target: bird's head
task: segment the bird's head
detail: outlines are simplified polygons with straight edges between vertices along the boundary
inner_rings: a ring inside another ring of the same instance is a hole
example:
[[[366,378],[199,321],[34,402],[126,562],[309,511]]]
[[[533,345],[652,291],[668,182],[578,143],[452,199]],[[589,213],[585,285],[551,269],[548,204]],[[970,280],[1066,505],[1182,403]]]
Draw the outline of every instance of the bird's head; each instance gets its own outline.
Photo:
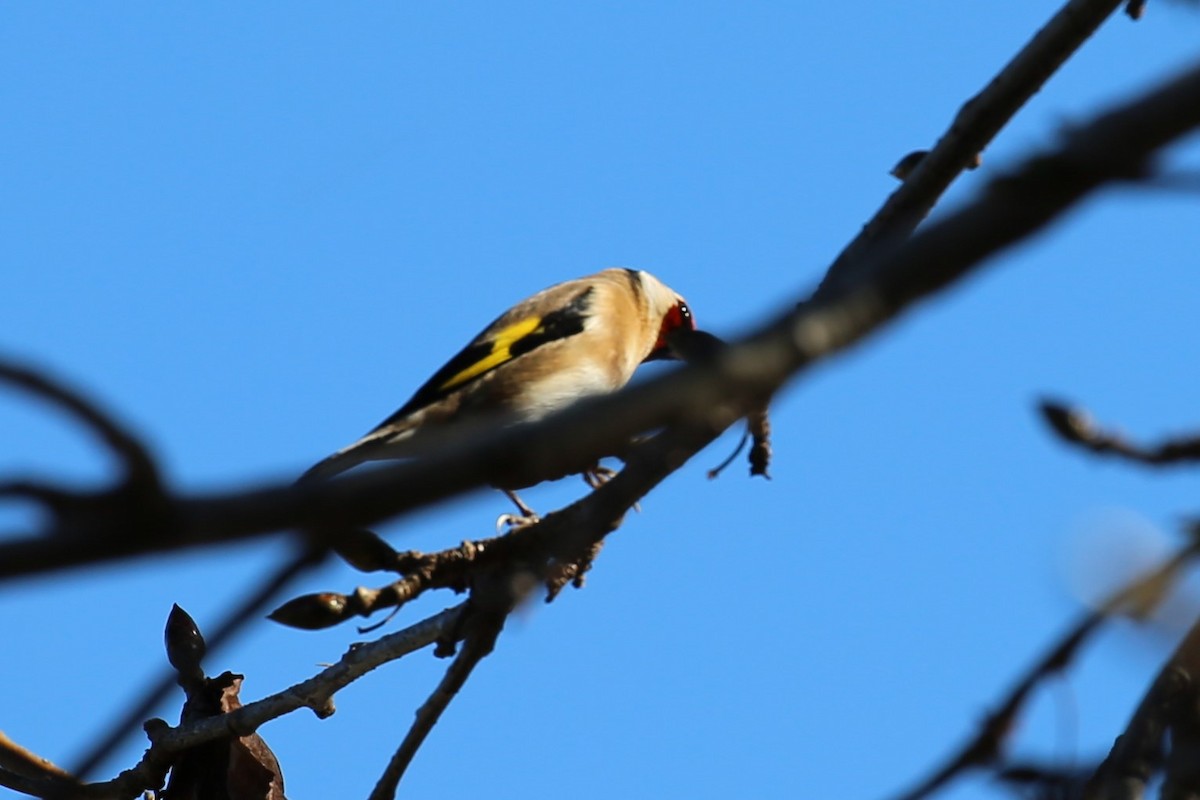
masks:
[[[697,327],[692,312],[683,297],[647,273],[640,273],[650,302],[651,320],[657,322],[658,328],[655,342],[645,361],[677,358],[668,345],[668,340],[671,334],[678,330],[694,331]]]

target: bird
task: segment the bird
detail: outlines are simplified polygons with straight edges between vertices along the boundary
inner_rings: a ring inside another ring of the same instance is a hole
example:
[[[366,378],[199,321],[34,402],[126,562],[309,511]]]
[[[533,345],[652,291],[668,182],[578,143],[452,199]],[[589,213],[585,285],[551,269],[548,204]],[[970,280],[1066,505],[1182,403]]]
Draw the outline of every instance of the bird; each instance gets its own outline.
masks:
[[[640,363],[678,357],[667,342],[672,332],[697,329],[693,314],[683,297],[647,271],[611,267],[591,275],[555,284],[517,303],[494,320],[420,386],[405,404],[364,436],[315,464],[300,477],[299,483],[328,479],[366,462],[417,457],[451,433],[541,419],[581,398],[615,391],[627,383]],[[536,516],[513,491],[540,481],[516,477],[494,481],[516,505],[523,519],[536,520]],[[594,488],[609,471],[595,465],[579,471]]]

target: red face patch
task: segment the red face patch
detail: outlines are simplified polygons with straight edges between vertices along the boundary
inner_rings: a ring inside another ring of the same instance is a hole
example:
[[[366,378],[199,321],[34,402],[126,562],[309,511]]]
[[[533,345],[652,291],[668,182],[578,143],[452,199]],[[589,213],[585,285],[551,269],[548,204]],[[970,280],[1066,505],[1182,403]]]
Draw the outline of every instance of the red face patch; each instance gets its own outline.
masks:
[[[667,311],[663,319],[654,349],[655,352],[663,351],[667,348],[666,338],[672,331],[683,328],[695,331],[696,325],[692,313],[686,303],[681,301]]]

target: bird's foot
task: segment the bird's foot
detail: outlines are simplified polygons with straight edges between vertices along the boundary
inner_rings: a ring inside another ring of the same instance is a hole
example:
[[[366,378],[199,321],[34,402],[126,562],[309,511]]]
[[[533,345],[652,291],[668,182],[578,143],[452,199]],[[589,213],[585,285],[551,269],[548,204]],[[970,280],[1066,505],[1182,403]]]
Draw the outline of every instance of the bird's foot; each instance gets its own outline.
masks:
[[[531,511],[529,514],[503,514],[499,515],[496,521],[496,529],[498,534],[520,530],[540,522],[540,517]]]
[[[617,474],[617,471],[602,465],[598,464],[583,471],[582,474],[584,481],[593,489],[598,488],[613,478]]]
[[[597,464],[591,468],[585,470],[581,473],[585,483],[594,490],[602,486],[618,474],[619,472],[603,465]],[[640,503],[634,503],[632,509],[636,512],[641,513]]]
[[[502,514],[497,518],[496,527],[498,533],[511,532],[525,528],[540,521],[540,517],[529,506],[525,504],[513,490],[503,490],[505,494],[514,504],[518,510],[518,514]]]

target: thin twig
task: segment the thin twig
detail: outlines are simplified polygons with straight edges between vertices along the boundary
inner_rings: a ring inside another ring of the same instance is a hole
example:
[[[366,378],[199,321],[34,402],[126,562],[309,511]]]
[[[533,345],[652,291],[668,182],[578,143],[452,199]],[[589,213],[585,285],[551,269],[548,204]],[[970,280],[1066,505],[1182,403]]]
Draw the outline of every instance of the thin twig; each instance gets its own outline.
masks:
[[[896,800],[919,800],[933,794],[954,778],[973,768],[985,767],[996,763],[1021,711],[1032,692],[1049,677],[1060,673],[1069,667],[1083,645],[1104,622],[1117,613],[1143,617],[1152,612],[1175,584],[1182,569],[1200,553],[1200,540],[1194,539],[1154,570],[1133,581],[1113,594],[1094,611],[1086,615],[1062,637],[1020,677],[1015,685],[981,724],[976,734],[913,788],[899,796]]]
[[[60,779],[50,776],[40,779],[28,777],[23,774],[0,768],[0,785],[18,792],[35,797],[45,797],[54,792],[60,787],[66,784]]]
[[[768,472],[771,450],[769,441],[770,429],[767,399],[750,406],[746,415],[747,431],[731,455],[719,465],[708,472],[708,479],[714,479],[728,466],[744,446],[748,438],[754,440],[750,455],[750,475],[768,477]],[[709,332],[682,329],[674,332],[668,339],[668,345],[676,356],[689,364],[714,364],[727,350],[730,344]]]
[[[24,775],[35,777],[42,777],[46,775],[51,775],[66,779],[71,779],[70,773],[59,767],[49,760],[37,755],[13,741],[4,733],[0,731],[0,768]]]
[[[1002,69],[982,91],[964,104],[932,150],[925,152],[904,176],[903,182],[859,233],[842,251],[826,273],[817,294],[827,291],[833,282],[845,279],[869,251],[907,237],[927,215],[953,181],[965,170],[975,166],[983,150],[1016,113],[1122,4],[1125,0],[1069,0]]]
[[[126,481],[157,487],[161,484],[157,468],[148,450],[137,437],[117,423],[111,415],[101,410],[96,403],[87,399],[80,393],[70,389],[39,371],[0,360],[0,381],[32,394],[67,412],[100,438],[118,458],[123,467]]]
[[[729,365],[695,369],[615,398],[596,401],[536,427],[499,435],[481,445],[464,445],[416,468],[433,478],[418,478],[415,469],[394,468],[358,482],[348,480],[322,494],[306,487],[306,496],[276,490],[233,498],[194,498],[177,537],[184,544],[210,543],[218,536],[230,537],[291,526],[296,522],[371,522],[441,499],[485,481],[498,460],[510,457],[514,443],[536,458],[554,460],[547,447],[560,449],[565,433],[582,440],[581,448],[600,437],[611,440],[614,429],[596,425],[601,408],[631,408],[617,429],[636,432],[681,419],[688,421],[639,448],[631,466],[595,493],[594,508],[614,508],[636,499],[739,416],[751,398],[768,396],[792,373],[859,340],[916,301],[961,277],[984,257],[1025,236],[1065,210],[1103,182],[1141,173],[1146,155],[1184,126],[1197,124],[1183,111],[1178,119],[1165,120],[1157,107],[1135,104],[1126,110],[1143,118],[1121,128],[1107,118],[1066,144],[1061,155],[1083,151],[1082,164],[1070,159],[1068,172],[1045,171],[1052,158],[1030,165],[1021,176],[892,253],[867,259],[852,282],[827,289],[793,316],[735,348]],[[1177,107],[1195,106],[1196,87],[1175,85],[1162,90]],[[564,548],[604,535],[594,527],[578,531]],[[690,398],[686,389],[696,389],[700,400]],[[1097,152],[1096,142],[1115,147]],[[233,525],[221,527],[222,513]],[[637,409],[645,397],[655,401]],[[301,517],[281,523],[288,514]],[[995,223],[987,219],[999,208]]]
[[[162,762],[169,762],[173,755],[200,744],[231,735],[241,736],[248,735],[267,722],[302,708],[309,708],[322,719],[334,713],[332,697],[338,691],[372,670],[448,637],[457,630],[465,604],[459,604],[376,641],[353,646],[336,663],[310,678],[272,695],[245,705],[236,711],[156,733],[152,744],[138,764],[109,781],[84,786],[81,790],[87,797],[114,797],[130,796],[155,785],[147,776],[153,776]]]
[[[107,519],[111,525],[124,529],[126,538],[141,536],[153,538],[171,525],[173,510],[170,496],[165,489],[157,467],[148,450],[132,433],[121,426],[95,403],[39,371],[0,360],[0,383],[6,383],[65,411],[99,439],[115,456],[120,466],[120,477],[113,486],[98,490],[84,490],[19,480],[0,483],[0,499],[16,499],[36,502],[46,510],[54,521],[55,546],[66,547],[62,540],[87,536],[96,519]]]
[[[977,200],[927,226],[892,252],[870,256],[852,280],[826,284],[819,295],[758,333],[730,346],[713,365],[693,365],[611,395],[578,403],[535,424],[515,426],[450,445],[428,457],[308,487],[276,486],[244,493],[186,497],[175,501],[175,525],[153,537],[125,529],[123,519],[94,518],[88,535],[66,545],[35,539],[0,544],[0,578],[154,551],[211,545],[283,529],[364,526],[399,516],[478,487],[513,465],[545,473],[577,461],[580,453],[605,452],[613,441],[627,441],[638,433],[686,420],[696,424],[687,447],[665,450],[645,443],[629,450],[630,461],[656,459],[648,473],[673,470],[797,373],[882,329],[885,323],[978,268],[980,263],[1033,234],[1105,184],[1145,175],[1149,158],[1156,150],[1200,125],[1200,68],[1194,67],[1159,88],[1071,131],[1057,149],[1025,163],[1020,170],[990,184]],[[641,485],[635,501],[654,484]]]
[[[416,718],[370,794],[369,800],[390,800],[394,797],[400,781],[419,749],[450,703],[462,688],[476,666],[493,651],[497,638],[503,627],[509,609],[484,613],[472,609],[467,622],[468,631],[461,649],[448,668],[438,685],[416,713]]]
[[[1169,439],[1153,445],[1140,445],[1130,441],[1118,433],[1098,426],[1088,412],[1081,408],[1050,400],[1043,400],[1038,407],[1042,416],[1055,433],[1066,443],[1078,446],[1096,454],[1115,456],[1138,463],[1154,466],[1177,465],[1200,461],[1200,436],[1188,436]]]
[[[1109,753],[1089,781],[1084,796],[1089,799],[1139,797],[1155,772],[1162,767],[1166,756],[1165,739],[1182,714],[1195,718],[1200,684],[1200,619],[1196,619],[1164,665]],[[1185,781],[1191,778],[1176,770],[1175,777]],[[1189,734],[1185,731],[1183,742],[1189,741]],[[1193,530],[1193,536],[1200,535],[1200,531]]]
[[[377,589],[358,587],[348,594],[325,592],[302,595],[286,602],[267,616],[273,621],[299,629],[312,630],[328,628],[357,616],[366,617],[384,608],[398,609],[428,590],[446,588],[461,592],[469,587],[471,574],[481,565],[488,565],[511,555],[524,543],[533,544],[530,535],[518,536],[523,531],[514,531],[510,536],[463,542],[459,546],[428,554],[414,551],[384,553],[379,548],[391,548],[380,540],[371,566],[397,572],[403,575],[401,579]]]
[[[711,480],[715,479],[729,466],[730,466],[745,447],[751,437],[748,429],[743,432],[735,447],[726,458],[721,461],[718,465],[708,470],[707,477]]]
[[[59,767],[49,760],[38,755],[13,741],[0,731],[0,785],[26,794],[42,795],[56,786],[76,783],[75,778],[68,772]]]

